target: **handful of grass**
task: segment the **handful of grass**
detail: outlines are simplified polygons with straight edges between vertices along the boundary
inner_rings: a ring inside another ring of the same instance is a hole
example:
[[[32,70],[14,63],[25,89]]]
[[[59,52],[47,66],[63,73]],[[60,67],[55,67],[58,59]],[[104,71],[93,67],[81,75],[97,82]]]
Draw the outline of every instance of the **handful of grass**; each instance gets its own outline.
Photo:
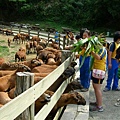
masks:
[[[93,52],[97,53],[103,45],[104,41],[105,43],[105,38],[103,38],[99,35],[98,37],[94,36],[92,36],[89,38],[82,39],[77,42],[77,43],[73,45],[74,47],[72,50],[72,52],[76,52],[80,53],[84,47],[85,49],[85,50],[82,61],[80,65],[80,68],[83,64],[86,56],[92,52],[90,51],[95,51]],[[94,64],[93,63],[94,59],[95,58],[91,57],[92,61],[91,59],[91,64]],[[91,66],[92,69],[92,65],[91,65]]]

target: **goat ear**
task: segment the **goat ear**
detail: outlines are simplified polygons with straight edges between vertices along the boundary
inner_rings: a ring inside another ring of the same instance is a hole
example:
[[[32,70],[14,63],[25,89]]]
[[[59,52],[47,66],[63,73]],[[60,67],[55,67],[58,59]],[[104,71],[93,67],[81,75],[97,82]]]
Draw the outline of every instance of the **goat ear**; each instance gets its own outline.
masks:
[[[28,66],[24,66],[23,69],[28,72],[31,72],[31,70]]]
[[[31,63],[33,63],[37,61],[33,59],[32,61],[31,59]]]

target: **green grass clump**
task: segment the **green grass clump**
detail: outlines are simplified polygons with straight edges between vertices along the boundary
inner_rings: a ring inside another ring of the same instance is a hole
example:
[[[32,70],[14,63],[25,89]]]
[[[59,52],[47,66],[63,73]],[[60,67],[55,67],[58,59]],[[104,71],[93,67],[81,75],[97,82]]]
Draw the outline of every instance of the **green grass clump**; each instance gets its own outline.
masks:
[[[0,40],[0,42],[4,43],[6,41],[4,40]]]
[[[0,57],[3,57],[9,55],[9,48],[6,46],[0,46]]]

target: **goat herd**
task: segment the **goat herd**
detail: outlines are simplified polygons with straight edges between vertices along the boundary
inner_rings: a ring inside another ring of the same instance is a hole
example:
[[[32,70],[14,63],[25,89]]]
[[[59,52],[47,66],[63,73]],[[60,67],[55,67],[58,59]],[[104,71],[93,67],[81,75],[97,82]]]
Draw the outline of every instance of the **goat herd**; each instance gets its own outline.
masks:
[[[6,62],[4,58],[0,58],[0,107],[1,107],[6,104],[13,99],[14,99],[14,92],[16,88],[16,73],[19,72],[25,72],[23,71],[34,73],[34,84],[35,84],[41,80],[53,71],[62,64],[62,51],[59,47],[58,43],[57,43],[51,39],[48,41],[44,39],[39,38],[38,36],[33,36],[30,40],[30,36],[27,34],[22,33],[18,33],[18,34],[14,36],[12,41],[9,37],[8,40],[8,45],[10,48],[11,42],[15,42],[15,44],[19,44],[21,43],[25,44],[26,47],[20,47],[18,51],[15,54],[15,62]],[[72,91],[74,92],[69,92],[75,89],[80,89],[81,87],[76,81],[72,81],[67,87],[65,91],[60,98],[54,107],[51,112],[52,116],[59,108],[68,104],[74,104],[85,105],[86,101],[82,95],[78,92]],[[74,74],[75,74],[75,68],[76,62],[72,61],[70,65],[56,81],[52,86],[50,86],[46,92],[36,100],[35,105],[35,113],[37,113],[48,101],[49,103],[50,98],[54,93],[60,85],[65,80]],[[26,59],[26,54],[30,54],[32,52],[36,53],[36,57],[29,60]],[[5,35],[8,35],[7,31]]]

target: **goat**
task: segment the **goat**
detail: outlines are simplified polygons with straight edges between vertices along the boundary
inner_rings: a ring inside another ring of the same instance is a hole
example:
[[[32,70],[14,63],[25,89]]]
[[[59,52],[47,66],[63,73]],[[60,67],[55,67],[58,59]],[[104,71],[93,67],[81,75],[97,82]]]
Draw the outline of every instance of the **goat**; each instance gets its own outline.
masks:
[[[25,45],[26,37],[25,36],[21,36],[22,44],[24,43]]]
[[[36,52],[36,48],[38,44],[37,41],[33,41],[33,48],[35,54]]]
[[[38,45],[41,40],[38,36],[37,36],[32,36],[31,42],[32,41],[37,41]]]
[[[7,30],[5,31],[7,36],[10,35],[14,34],[13,33],[11,30]]]
[[[31,70],[28,66],[21,64],[15,64],[13,65],[9,64],[10,67],[17,68],[17,70],[15,70],[12,74],[6,75],[2,77],[0,77],[0,91],[6,91],[14,87],[15,86],[16,72],[23,72],[24,71],[31,72]]]
[[[27,41],[26,46],[26,53],[28,54],[32,52],[33,45],[32,41]]]
[[[4,58],[0,58],[0,67],[5,61],[5,59]]]
[[[26,40],[30,40],[30,35],[26,33],[27,34],[23,33],[20,33],[21,36],[24,36]]]
[[[9,96],[7,92],[0,92],[0,104],[4,105],[12,100]]]
[[[15,61],[16,63],[18,58],[18,62],[23,61],[27,60],[26,59],[26,49],[20,48],[19,51],[16,52],[15,57]]]
[[[55,105],[51,112],[53,113],[61,107],[62,107],[69,104],[85,105],[86,105],[86,101],[82,95],[78,92],[71,92],[73,93],[68,93],[62,94],[60,98],[56,104]],[[38,98],[35,104],[35,113],[37,113],[47,102],[44,101],[46,100],[43,101],[39,98]],[[53,97],[51,96],[55,93],[54,92],[47,90],[45,93],[49,94],[51,97]]]
[[[6,75],[12,74],[14,71],[12,70],[0,70],[0,77],[2,77]]]
[[[37,57],[41,51],[42,49],[43,51],[43,47],[41,45],[37,45],[36,47]]]
[[[19,41],[19,45],[20,43],[21,36],[19,32],[18,34],[14,36],[13,41],[15,41],[18,45],[18,39]]]
[[[11,63],[3,63],[1,66],[0,70],[14,70],[18,68],[13,66],[18,66],[19,64],[23,64],[27,66],[31,69],[33,69],[33,68],[41,65],[41,62],[35,58],[32,59],[28,61],[18,62],[13,63],[15,62]],[[12,66],[14,67],[9,67]],[[7,75],[7,72],[6,73]]]
[[[53,47],[55,49],[60,50],[59,44],[51,39],[49,41],[53,42],[48,44],[50,45],[49,46]]]
[[[33,73],[45,73],[43,72],[49,73],[56,69],[58,66],[54,65],[50,65],[42,64],[41,66],[35,67],[30,71]]]
[[[10,48],[11,41],[10,37],[9,39],[8,37],[8,45]]]
[[[44,49],[42,50],[40,50],[38,55],[37,58],[37,59],[41,59],[45,64],[47,61],[47,55],[53,53],[49,51],[48,51]]]

